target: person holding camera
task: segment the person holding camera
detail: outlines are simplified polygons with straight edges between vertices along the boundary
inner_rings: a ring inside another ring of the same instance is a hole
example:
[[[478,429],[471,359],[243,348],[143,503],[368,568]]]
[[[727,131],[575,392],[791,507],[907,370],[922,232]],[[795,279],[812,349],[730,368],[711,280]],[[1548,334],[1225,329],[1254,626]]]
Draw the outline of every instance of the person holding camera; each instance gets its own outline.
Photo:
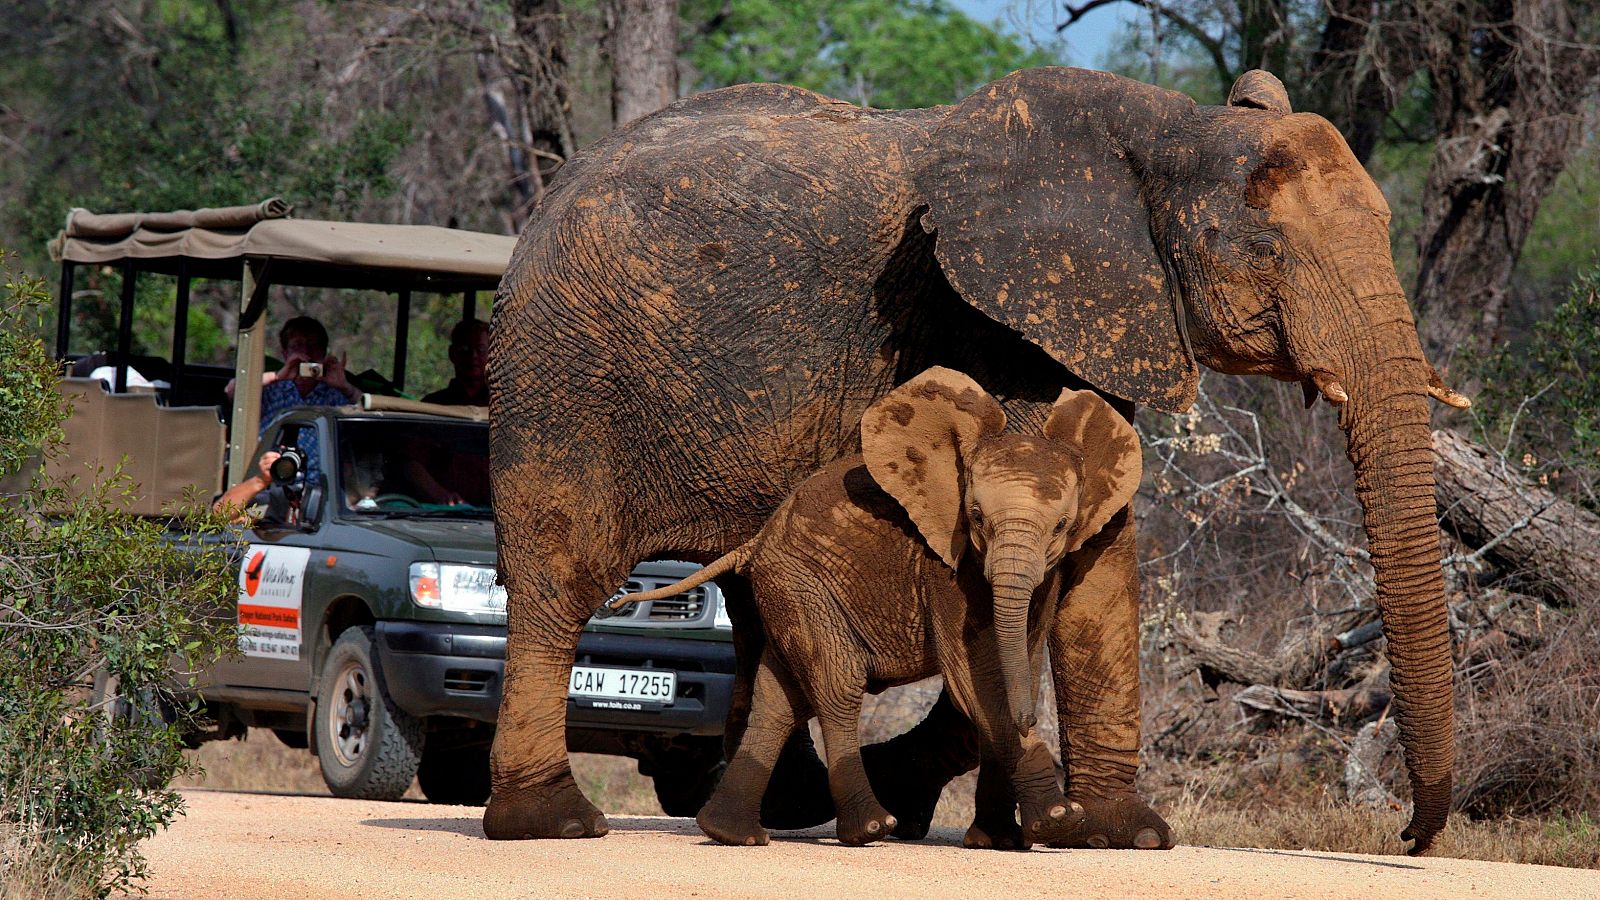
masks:
[[[272,421],[286,411],[304,406],[343,406],[359,402],[363,393],[347,379],[344,358],[329,353],[327,330],[318,320],[307,316],[299,316],[286,321],[279,334],[280,346],[285,362],[273,382],[264,387],[261,398],[260,435],[264,435]],[[309,429],[300,436],[299,449],[304,453],[306,461],[305,474],[313,479],[320,471],[316,433]]]
[[[228,516],[231,523],[240,524],[254,524],[260,516],[260,512],[252,509],[259,494],[268,490],[272,483],[271,465],[282,455],[277,451],[268,451],[261,456],[257,464],[257,473],[246,478],[223,493],[213,504],[212,508],[215,513]]]
[[[318,320],[307,316],[299,316],[286,321],[279,334],[280,347],[285,362],[273,381],[263,389],[261,400],[261,425],[263,432],[272,419],[287,410],[303,406],[342,406],[359,402],[362,392],[350,383],[347,377],[344,358],[328,353],[328,332]]]

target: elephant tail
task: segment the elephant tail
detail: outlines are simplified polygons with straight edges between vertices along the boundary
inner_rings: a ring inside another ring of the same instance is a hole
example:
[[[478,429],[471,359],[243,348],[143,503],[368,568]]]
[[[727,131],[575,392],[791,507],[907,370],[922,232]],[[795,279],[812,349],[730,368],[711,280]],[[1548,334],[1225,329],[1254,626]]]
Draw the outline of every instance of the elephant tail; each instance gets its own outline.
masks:
[[[647,591],[619,594],[607,601],[607,606],[617,610],[630,603],[659,600],[688,591],[730,571],[740,571],[753,555],[755,542],[751,541],[738,547],[691,575],[675,583]]]

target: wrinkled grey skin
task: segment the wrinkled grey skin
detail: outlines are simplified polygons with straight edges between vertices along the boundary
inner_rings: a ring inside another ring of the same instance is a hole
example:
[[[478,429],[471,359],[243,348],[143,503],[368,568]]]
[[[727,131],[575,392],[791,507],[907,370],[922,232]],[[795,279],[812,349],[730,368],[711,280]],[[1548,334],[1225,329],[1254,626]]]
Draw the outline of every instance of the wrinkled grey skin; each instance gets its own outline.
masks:
[[[1453,756],[1448,635],[1435,517],[1427,397],[1454,398],[1425,361],[1389,255],[1385,201],[1333,127],[1316,116],[1291,113],[1281,85],[1263,72],[1241,77],[1228,106],[1200,107],[1184,96],[1101,73],[1044,68],[1007,75],[952,108],[869,111],[790,87],[751,84],[690,98],[624,127],[569,162],[521,239],[495,305],[491,370],[493,471],[510,640],[485,833],[494,838],[599,836],[607,825],[572,782],[563,745],[564,687],[581,623],[638,559],[668,555],[708,561],[747,541],[799,481],[856,446],[855,428],[868,404],[932,364],[965,371],[1001,402],[1015,427],[1035,425],[1062,387],[1089,385],[1120,402],[1180,411],[1194,399],[1197,365],[1297,381],[1339,406],[1371,549],[1415,811],[1405,835],[1424,851],[1446,820]],[[1070,797],[1086,807],[1089,846],[1133,847],[1135,834],[1161,821],[1132,793],[1139,746],[1135,529],[1125,512],[1065,563],[1066,586],[1049,639]],[[942,783],[977,762],[971,728],[942,701],[922,727],[862,753],[875,791],[909,837],[925,829]],[[800,751],[780,760],[766,812],[793,825],[832,815],[813,755]],[[746,685],[729,722],[729,742],[739,741],[760,641],[744,584],[726,582]]]

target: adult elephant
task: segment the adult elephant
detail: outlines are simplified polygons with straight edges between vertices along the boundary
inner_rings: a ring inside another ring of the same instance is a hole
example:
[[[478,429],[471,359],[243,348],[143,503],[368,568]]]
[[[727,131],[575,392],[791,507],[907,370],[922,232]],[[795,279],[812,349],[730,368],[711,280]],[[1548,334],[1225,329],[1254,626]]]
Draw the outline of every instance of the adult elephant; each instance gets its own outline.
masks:
[[[582,624],[637,560],[660,555],[708,561],[749,539],[792,487],[828,461],[858,449],[857,424],[869,403],[933,364],[965,371],[1003,403],[1014,428],[1035,428],[1063,387],[1087,384],[1123,403],[1180,412],[1195,398],[1197,366],[1297,381],[1339,406],[1375,570],[1415,811],[1404,836],[1424,851],[1447,817],[1453,760],[1450,655],[1436,524],[1427,395],[1458,402],[1426,362],[1389,252],[1387,204],[1334,128],[1318,116],[1292,113],[1282,84],[1262,71],[1243,75],[1225,107],[1198,106],[1186,96],[1099,72],[1048,67],[1009,74],[952,107],[897,111],[867,110],[792,87],[749,84],[692,97],[624,127],[569,162],[521,238],[494,306],[491,381],[492,458],[501,567],[509,598],[506,677],[484,827],[490,838],[599,836],[608,826],[572,780],[563,739],[566,682]],[[1075,556],[1050,639],[1069,796],[1086,807],[1085,845],[1167,847],[1168,829],[1132,792],[1139,746],[1135,526],[1126,510]],[[924,832],[941,785],[977,762],[970,726],[941,701],[923,724],[866,756],[874,791],[912,837]],[[804,800],[828,794],[813,755],[802,751],[772,784],[799,804],[768,803],[771,824],[800,825],[832,814]],[[743,666],[761,637],[742,584],[726,583]],[[729,740],[741,735],[748,697],[736,698]]]

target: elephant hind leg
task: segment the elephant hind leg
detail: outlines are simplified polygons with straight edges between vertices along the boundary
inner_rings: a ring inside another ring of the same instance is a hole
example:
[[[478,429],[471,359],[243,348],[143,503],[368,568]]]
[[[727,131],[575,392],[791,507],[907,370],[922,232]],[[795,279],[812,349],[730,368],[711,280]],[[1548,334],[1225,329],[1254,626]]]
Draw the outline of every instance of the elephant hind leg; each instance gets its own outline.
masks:
[[[846,845],[859,846],[888,837],[896,825],[896,818],[880,804],[872,789],[862,760],[859,732],[860,713],[867,682],[866,664],[862,656],[838,645],[847,640],[848,624],[826,614],[836,607],[830,602],[801,604],[817,616],[811,623],[820,633],[834,635],[833,642],[807,640],[785,632],[782,637],[788,639],[785,655],[819,720],[827,757],[829,786],[837,813],[836,826],[838,839]]]
[[[571,555],[541,552],[502,534],[500,558],[508,592],[508,643],[502,701],[491,756],[491,796],[482,818],[485,835],[492,839],[603,837],[609,829],[604,815],[590,803],[572,777],[566,746],[566,695],[579,635],[591,612],[626,575],[626,563],[603,563],[582,567],[559,564]]]
[[[720,843],[736,846],[766,845],[770,838],[760,822],[761,799],[784,747],[797,725],[809,716],[805,702],[778,658],[768,648],[762,655],[753,677],[751,708],[742,739],[716,790],[697,816],[697,822],[703,832]]]

